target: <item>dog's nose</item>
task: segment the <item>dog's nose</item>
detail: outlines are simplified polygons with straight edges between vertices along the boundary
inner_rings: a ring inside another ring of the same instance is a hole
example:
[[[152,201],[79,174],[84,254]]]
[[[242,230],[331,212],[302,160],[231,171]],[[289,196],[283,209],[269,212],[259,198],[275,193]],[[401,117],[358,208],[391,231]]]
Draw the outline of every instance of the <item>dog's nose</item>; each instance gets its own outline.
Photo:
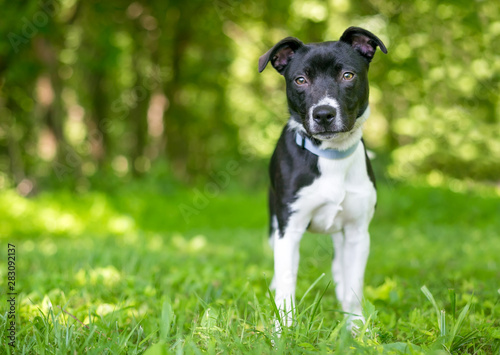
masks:
[[[326,105],[322,105],[315,108],[314,109],[312,114],[314,119],[317,123],[322,125],[329,124],[332,122],[336,115],[336,110],[334,107]]]

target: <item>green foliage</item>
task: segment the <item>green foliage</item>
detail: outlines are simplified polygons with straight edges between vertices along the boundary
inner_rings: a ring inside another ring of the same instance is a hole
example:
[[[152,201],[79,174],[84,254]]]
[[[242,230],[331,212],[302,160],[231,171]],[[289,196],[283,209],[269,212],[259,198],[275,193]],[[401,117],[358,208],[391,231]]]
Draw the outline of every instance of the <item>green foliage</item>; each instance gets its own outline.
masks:
[[[5,215],[12,206],[19,206],[2,223],[2,242],[16,244],[19,324],[16,353],[144,353],[148,354],[179,353],[309,353],[314,352],[346,354],[425,354],[438,350],[453,353],[491,354],[498,351],[500,342],[498,278],[498,197],[495,190],[460,194],[437,188],[382,185],[379,189],[379,204],[371,227],[372,243],[366,278],[364,313],[367,322],[354,337],[347,329],[331,283],[330,265],[333,252],[330,237],[318,235],[306,235],[302,243],[297,296],[296,325],[277,338],[273,330],[275,309],[267,288],[272,275],[272,254],[266,236],[265,194],[230,191],[213,199],[187,222],[178,211],[179,205],[192,199],[194,191],[132,184],[103,194],[94,192],[74,196],[62,191],[27,199],[5,191],[0,194],[1,215]],[[63,219],[68,227],[55,232],[50,222]],[[427,284],[434,300],[431,304],[419,289]],[[7,318],[4,312],[0,317],[0,333],[6,332]],[[5,270],[0,270],[0,287],[6,287]],[[51,218],[34,218],[46,214],[49,208]],[[1,337],[2,346],[12,352]]]
[[[431,1],[391,2],[379,0],[348,1],[278,0],[269,7],[267,2],[226,0],[133,3],[49,0],[45,2],[31,1],[24,5],[3,1],[3,20],[0,26],[0,57],[0,188],[20,185],[24,193],[56,184],[85,189],[96,175],[115,175],[121,179],[148,173],[160,162],[168,161],[170,173],[190,183],[223,165],[231,158],[260,159],[269,157],[287,116],[283,78],[270,68],[260,75],[257,71],[257,58],[284,36],[296,36],[307,42],[338,39],[344,29],[352,25],[365,27],[380,36],[389,49],[388,55],[377,54],[370,68],[372,116],[366,125],[365,139],[371,148],[389,158],[391,178],[406,179],[421,176],[438,185],[446,177],[462,180],[497,181],[500,173],[499,116],[499,75],[500,5],[494,1]]]
[[[463,325],[465,318],[468,314],[472,303],[473,298],[471,297],[457,318],[455,318],[455,295],[454,290],[450,289],[450,296],[452,301],[453,321],[451,330],[447,330],[446,319],[446,313],[444,309],[440,310],[432,294],[425,285],[421,289],[422,291],[432,304],[436,312],[438,325],[440,331],[440,335],[437,342],[441,344],[443,348],[449,352],[454,353],[464,346],[468,343],[473,341],[479,330],[474,329],[465,335],[459,335],[459,331]]]

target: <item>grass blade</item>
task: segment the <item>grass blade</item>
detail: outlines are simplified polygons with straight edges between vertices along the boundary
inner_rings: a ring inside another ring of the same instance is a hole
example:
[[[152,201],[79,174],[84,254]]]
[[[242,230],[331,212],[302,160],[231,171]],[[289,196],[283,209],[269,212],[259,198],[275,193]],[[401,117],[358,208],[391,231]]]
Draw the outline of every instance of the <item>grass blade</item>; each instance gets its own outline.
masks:
[[[440,322],[439,320],[441,336],[445,337],[446,335],[446,314],[444,310],[441,310],[440,317]]]
[[[167,342],[170,332],[171,326],[173,322],[175,316],[170,303],[168,299],[163,303],[161,315],[160,334],[160,341],[162,341]]]
[[[281,329],[283,329],[283,323],[280,315],[272,293],[268,285],[266,285],[267,287],[268,292],[270,300],[271,300],[271,306],[275,315],[275,316],[279,323]]]
[[[459,331],[466,316],[469,311],[472,301],[472,296],[464,308],[460,313],[457,320],[456,321],[453,328],[453,339],[457,335]]]
[[[449,294],[451,306],[451,310],[453,319],[454,321],[456,318],[456,297],[455,290],[453,289],[449,289]]]
[[[426,286],[425,285],[421,287],[421,290],[434,307],[436,313],[438,325],[440,332],[442,336],[445,335],[443,332],[444,325],[442,317],[444,318],[444,314],[442,315],[440,310],[432,294]]]
[[[309,322],[308,332],[309,332],[312,326],[313,322],[313,320],[316,314],[319,307],[321,301],[324,295],[329,287],[331,283],[331,281],[329,281],[323,292],[317,301],[313,310],[310,317]]]
[[[451,335],[450,333],[446,342],[447,348],[450,352],[452,352],[472,339],[475,333],[475,331],[470,332],[464,337],[457,336],[463,324],[464,320],[470,309],[471,304],[472,300],[472,296],[471,298],[459,315],[457,320],[455,320],[453,328],[451,330]]]
[[[451,345],[450,350],[452,352],[456,352],[459,348],[468,343],[474,339],[476,334],[479,333],[479,330],[475,329],[463,336],[457,336],[457,341],[452,343],[452,347]]]
[[[298,305],[299,306],[303,303],[305,299],[308,294],[314,287],[325,275],[325,273],[322,273],[311,285],[304,294],[301,299]]]

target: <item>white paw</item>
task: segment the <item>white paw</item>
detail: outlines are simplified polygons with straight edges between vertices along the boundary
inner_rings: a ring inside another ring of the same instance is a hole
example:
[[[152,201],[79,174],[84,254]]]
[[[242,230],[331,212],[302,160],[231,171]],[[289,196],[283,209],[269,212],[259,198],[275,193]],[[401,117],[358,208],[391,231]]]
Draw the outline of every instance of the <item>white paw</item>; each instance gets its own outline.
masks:
[[[360,315],[354,315],[350,314],[352,315],[346,315],[347,319],[346,325],[347,329],[351,332],[353,336],[357,336],[364,325],[365,325],[366,321],[364,317]]]
[[[291,313],[285,314],[281,311],[280,312],[280,319],[275,318],[275,333],[276,333],[278,337],[280,337],[282,333],[282,328],[285,327],[290,328],[293,324],[293,319]]]

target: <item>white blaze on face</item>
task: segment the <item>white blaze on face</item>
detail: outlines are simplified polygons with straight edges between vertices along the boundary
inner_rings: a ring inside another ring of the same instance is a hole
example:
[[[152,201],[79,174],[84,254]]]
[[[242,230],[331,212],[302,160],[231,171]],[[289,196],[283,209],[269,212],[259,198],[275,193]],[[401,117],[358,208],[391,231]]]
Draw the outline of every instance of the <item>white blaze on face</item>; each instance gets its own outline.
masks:
[[[310,107],[308,113],[308,118],[310,123],[309,126],[311,127],[315,124],[313,116],[313,112],[316,107],[323,106],[330,106],[336,109],[336,114],[337,118],[341,119],[342,118],[340,110],[340,106],[337,100],[328,96],[325,96],[321,99],[315,104]]]

